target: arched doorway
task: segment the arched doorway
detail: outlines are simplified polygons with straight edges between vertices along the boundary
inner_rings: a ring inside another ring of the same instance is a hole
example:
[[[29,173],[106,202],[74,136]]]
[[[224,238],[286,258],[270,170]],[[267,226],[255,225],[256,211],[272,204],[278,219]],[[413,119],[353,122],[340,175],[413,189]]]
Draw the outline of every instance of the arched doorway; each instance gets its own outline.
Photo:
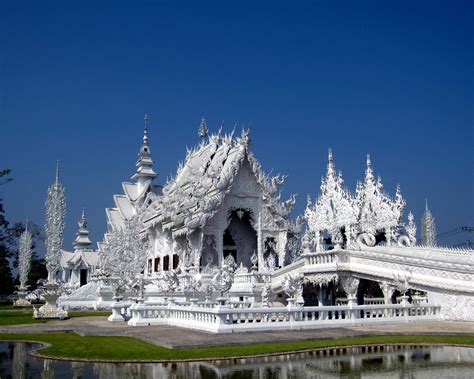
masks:
[[[252,265],[250,259],[253,253],[257,251],[257,234],[252,225],[255,222],[251,210],[238,208],[229,210],[228,222],[228,226],[224,232],[223,239],[223,258],[225,259],[228,255],[232,255],[237,265],[243,264],[244,267],[251,268]]]

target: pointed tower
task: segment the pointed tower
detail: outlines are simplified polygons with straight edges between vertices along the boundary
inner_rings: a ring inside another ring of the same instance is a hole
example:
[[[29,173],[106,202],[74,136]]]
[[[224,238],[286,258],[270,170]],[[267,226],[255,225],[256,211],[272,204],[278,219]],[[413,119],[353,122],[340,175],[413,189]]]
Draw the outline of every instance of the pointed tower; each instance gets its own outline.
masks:
[[[422,244],[426,246],[437,246],[436,233],[436,228],[433,215],[432,214],[428,207],[427,199],[425,199],[425,211],[422,217],[422,228],[421,230]]]
[[[76,234],[76,238],[73,244],[75,252],[76,251],[89,249],[91,244],[91,240],[89,238],[89,232],[87,229],[87,224],[85,216],[85,212],[83,208],[82,212],[81,217],[78,223],[79,228],[77,233]]]
[[[140,193],[147,182],[153,181],[158,175],[152,168],[154,162],[151,158],[151,152],[150,148],[148,144],[148,121],[149,119],[147,114],[145,114],[144,121],[144,132],[142,145],[139,154],[139,158],[136,164],[136,171],[131,179],[138,183]]]
[[[48,189],[47,199],[45,205],[46,216],[45,219],[45,230],[46,234],[45,245],[45,259],[48,272],[48,282],[55,282],[57,272],[60,268],[60,262],[61,250],[63,239],[65,223],[64,224],[66,208],[65,195],[65,190],[59,181],[59,161],[57,161],[56,170],[56,176],[55,181]]]

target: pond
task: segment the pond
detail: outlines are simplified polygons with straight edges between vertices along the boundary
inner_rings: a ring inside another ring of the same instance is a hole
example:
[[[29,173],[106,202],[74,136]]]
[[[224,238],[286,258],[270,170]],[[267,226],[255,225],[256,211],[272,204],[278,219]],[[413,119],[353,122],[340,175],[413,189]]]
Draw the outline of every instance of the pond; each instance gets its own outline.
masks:
[[[474,348],[439,346],[379,346],[348,348],[337,348],[294,354],[236,360],[224,360],[208,362],[168,363],[98,363],[46,360],[30,356],[27,351],[37,346],[37,344],[0,342],[0,378],[165,378],[184,378],[188,379],[209,378],[338,378],[342,377],[357,378],[430,378],[438,377],[463,378],[472,378],[474,370]]]

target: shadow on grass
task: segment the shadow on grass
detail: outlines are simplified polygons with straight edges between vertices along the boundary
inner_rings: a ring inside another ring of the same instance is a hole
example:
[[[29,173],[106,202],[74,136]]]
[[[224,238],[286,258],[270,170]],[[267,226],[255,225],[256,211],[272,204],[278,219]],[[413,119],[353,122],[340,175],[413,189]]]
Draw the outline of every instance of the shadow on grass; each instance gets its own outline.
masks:
[[[42,323],[53,321],[58,319],[35,319],[32,317],[33,313],[32,309],[26,308],[22,310],[17,308],[13,310],[0,310],[0,326],[25,324]],[[69,318],[88,317],[92,317],[96,316],[107,317],[111,312],[93,311],[70,311],[69,314]]]

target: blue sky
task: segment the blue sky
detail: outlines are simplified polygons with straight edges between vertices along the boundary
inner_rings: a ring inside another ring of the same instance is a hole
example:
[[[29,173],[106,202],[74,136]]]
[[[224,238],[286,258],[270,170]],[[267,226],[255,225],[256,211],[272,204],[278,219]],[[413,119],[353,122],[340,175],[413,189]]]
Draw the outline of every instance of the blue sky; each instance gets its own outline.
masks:
[[[473,222],[473,1],[466,1],[216,2],[163,2],[93,3],[2,1],[0,5],[0,83],[1,167],[11,168],[14,181],[1,189],[9,221],[29,219],[42,225],[47,186],[53,181],[56,159],[61,161],[61,181],[66,186],[67,203],[66,248],[71,247],[82,206],[86,208],[93,240],[99,240],[105,230],[105,207],[113,206],[112,195],[121,192],[121,182],[132,176],[142,134],[144,112],[150,114],[150,140],[156,170],[161,174],[157,181],[163,183],[185,156],[185,147],[198,143],[197,130],[201,116],[205,117],[211,130],[216,130],[223,119],[226,130],[251,124],[253,151],[266,170],[288,174],[284,195],[299,193],[296,214],[303,211],[307,194],[316,197],[325,170],[328,147],[333,149],[337,168],[342,170],[347,186],[354,190],[356,181],[363,178],[366,154],[371,153],[376,174],[381,175],[387,191],[393,195],[398,182],[419,224],[427,196],[440,233]],[[442,243],[464,243],[465,235],[453,240]]]

